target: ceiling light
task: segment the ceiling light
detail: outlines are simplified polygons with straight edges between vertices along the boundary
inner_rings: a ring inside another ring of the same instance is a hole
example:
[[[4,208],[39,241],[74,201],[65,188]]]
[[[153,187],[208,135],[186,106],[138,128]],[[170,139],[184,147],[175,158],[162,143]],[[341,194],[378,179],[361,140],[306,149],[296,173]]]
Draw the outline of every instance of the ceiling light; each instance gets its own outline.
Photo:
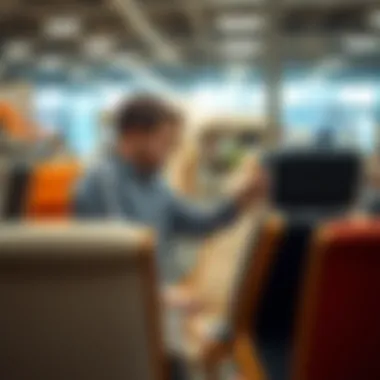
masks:
[[[114,50],[116,43],[115,39],[110,36],[103,35],[101,36],[94,36],[85,41],[84,46],[85,53],[92,58],[101,58],[111,54]]]
[[[4,55],[6,60],[14,62],[19,62],[27,60],[31,56],[32,52],[31,45],[29,42],[25,41],[12,41],[6,45],[4,51],[5,51]]]
[[[231,58],[236,58],[249,57],[256,56],[262,52],[262,45],[259,41],[249,40],[237,40],[224,42],[219,49],[221,54],[226,57]]]
[[[58,17],[47,20],[45,24],[44,29],[44,34],[50,38],[59,39],[73,38],[80,34],[81,28],[81,24],[79,18],[75,17]]]
[[[217,28],[222,31],[227,32],[254,32],[262,29],[265,25],[265,19],[261,15],[255,14],[227,14],[219,17],[216,21]]]
[[[375,29],[380,29],[380,9],[376,9],[371,12],[368,17],[368,21],[370,26]]]
[[[375,52],[379,49],[380,41],[378,37],[370,35],[360,34],[362,35],[353,35],[345,38],[343,43],[346,49],[349,53],[358,54],[363,54]]]

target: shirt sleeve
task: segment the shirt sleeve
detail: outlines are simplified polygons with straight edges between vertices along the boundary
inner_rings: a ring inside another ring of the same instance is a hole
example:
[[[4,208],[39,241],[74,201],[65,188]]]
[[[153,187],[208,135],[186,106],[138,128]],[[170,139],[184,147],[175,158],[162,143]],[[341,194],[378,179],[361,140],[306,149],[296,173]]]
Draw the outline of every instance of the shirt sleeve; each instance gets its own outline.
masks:
[[[208,210],[199,207],[186,200],[173,196],[171,203],[171,209],[173,220],[173,228],[176,233],[190,235],[203,235],[208,234],[226,226],[233,222],[237,218],[238,211],[236,203],[232,200],[228,200],[223,202],[215,208]]]

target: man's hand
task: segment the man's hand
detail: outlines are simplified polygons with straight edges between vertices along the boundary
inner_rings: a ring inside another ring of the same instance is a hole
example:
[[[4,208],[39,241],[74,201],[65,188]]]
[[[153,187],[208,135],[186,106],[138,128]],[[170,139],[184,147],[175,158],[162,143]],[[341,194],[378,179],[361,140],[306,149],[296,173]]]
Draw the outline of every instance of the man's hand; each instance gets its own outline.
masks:
[[[164,300],[166,307],[173,308],[186,313],[194,313],[199,311],[203,308],[203,304],[199,298],[188,288],[183,286],[169,286],[164,289]]]
[[[256,161],[250,161],[245,165],[244,169],[240,174],[240,178],[236,181],[235,188],[233,195],[240,210],[243,210],[251,204],[255,202],[262,201],[265,199],[268,193],[269,186],[269,182],[268,177],[263,168],[258,165]]]

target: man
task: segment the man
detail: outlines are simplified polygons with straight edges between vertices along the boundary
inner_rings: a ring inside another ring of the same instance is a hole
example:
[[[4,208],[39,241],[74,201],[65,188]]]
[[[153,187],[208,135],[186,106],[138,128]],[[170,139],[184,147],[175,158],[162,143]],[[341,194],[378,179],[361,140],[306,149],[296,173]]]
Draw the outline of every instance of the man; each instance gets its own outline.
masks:
[[[115,142],[112,153],[89,171],[80,184],[75,198],[74,207],[76,215],[80,218],[116,218],[144,224],[153,227],[159,234],[158,263],[161,274],[164,273],[165,264],[173,237],[180,234],[205,235],[227,225],[256,198],[260,195],[263,189],[263,182],[257,177],[247,178],[247,183],[243,186],[230,198],[213,210],[199,210],[172,192],[161,177],[160,173],[176,143],[177,138],[181,131],[182,117],[175,109],[159,98],[152,96],[137,96],[121,106],[116,118],[115,129]],[[166,302],[186,310],[192,303],[192,299],[179,292],[167,292]]]
[[[159,240],[158,259],[159,270],[164,274],[165,261],[173,237],[181,234],[194,235],[206,235],[229,224],[251,202],[261,195],[263,188],[263,182],[255,173],[236,191],[235,195],[213,210],[200,210],[174,194],[161,177],[160,173],[175,145],[181,131],[182,117],[176,109],[157,97],[148,95],[137,96],[121,106],[115,120],[115,142],[112,153],[91,169],[80,183],[75,197],[74,208],[77,217],[94,219],[109,218],[117,218],[147,225],[158,231]]]

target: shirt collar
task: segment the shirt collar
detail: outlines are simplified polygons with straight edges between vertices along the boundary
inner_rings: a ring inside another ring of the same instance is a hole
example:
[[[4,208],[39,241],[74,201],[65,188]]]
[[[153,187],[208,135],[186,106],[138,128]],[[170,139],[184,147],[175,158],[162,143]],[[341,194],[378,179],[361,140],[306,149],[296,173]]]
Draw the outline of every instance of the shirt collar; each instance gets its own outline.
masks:
[[[141,181],[154,182],[158,179],[159,175],[157,172],[145,173],[139,170],[132,162],[125,159],[119,154],[114,154],[113,159],[117,169],[117,171],[123,175],[134,178]]]

